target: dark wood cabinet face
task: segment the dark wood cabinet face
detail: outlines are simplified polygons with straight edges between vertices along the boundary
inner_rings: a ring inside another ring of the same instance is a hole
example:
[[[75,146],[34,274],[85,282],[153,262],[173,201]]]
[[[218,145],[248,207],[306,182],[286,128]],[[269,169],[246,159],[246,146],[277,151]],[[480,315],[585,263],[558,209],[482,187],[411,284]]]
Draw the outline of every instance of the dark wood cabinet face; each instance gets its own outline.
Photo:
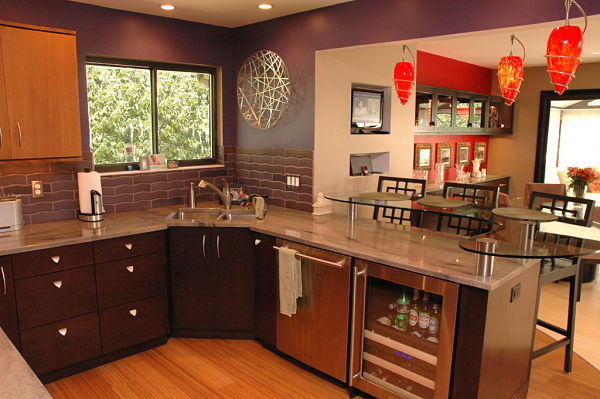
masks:
[[[101,263],[156,252],[162,253],[164,246],[164,233],[161,231],[153,232],[130,236],[125,236],[111,239],[96,241],[93,243],[94,249],[94,258],[96,263]]]
[[[19,348],[20,344],[17,318],[15,297],[13,279],[12,265],[10,256],[0,257],[0,326],[16,347]]]
[[[37,276],[48,273],[56,272],[93,264],[93,252],[91,243],[80,244],[53,248],[42,250],[15,254],[12,256],[14,268],[15,279]]]
[[[274,347],[276,344],[277,291],[278,277],[278,272],[276,258],[276,251],[273,247],[275,244],[275,238],[271,236],[255,233],[252,240],[253,246],[253,259],[252,266],[254,273],[254,291],[255,333],[257,337],[262,340],[264,345]]]
[[[169,257],[171,284],[172,326],[174,330],[203,331],[209,336],[216,331],[252,332],[254,324],[253,277],[251,266],[251,236],[248,229],[240,228],[195,228],[184,227],[169,229]]]

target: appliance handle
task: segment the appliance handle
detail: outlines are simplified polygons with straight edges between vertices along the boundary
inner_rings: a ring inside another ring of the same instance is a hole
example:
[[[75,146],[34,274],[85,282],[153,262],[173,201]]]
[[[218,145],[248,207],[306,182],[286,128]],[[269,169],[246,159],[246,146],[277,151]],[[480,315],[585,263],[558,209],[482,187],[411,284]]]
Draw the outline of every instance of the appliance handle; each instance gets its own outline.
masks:
[[[355,358],[355,352],[356,332],[353,325],[352,327],[350,349],[349,380],[350,378],[349,384],[351,384],[354,379],[359,377],[362,373],[362,363],[361,363],[358,374],[353,375]],[[356,266],[354,269],[353,298],[352,301],[352,323],[354,324],[356,320],[357,308],[357,298],[358,278],[366,275],[367,269],[366,265],[360,272]],[[365,305],[363,299],[362,313],[361,326],[364,321],[364,311]],[[364,278],[363,289],[363,293],[366,294],[366,278]],[[362,351],[362,343],[361,345],[361,353]],[[362,332],[362,326],[361,329]]]
[[[206,235],[203,234],[202,239],[202,246],[203,258],[206,258]]]
[[[3,141],[3,136],[1,126],[0,128],[0,148],[2,147]]]
[[[297,259],[311,261],[315,262],[340,269],[344,269],[344,260],[341,260],[337,262],[330,261],[302,254],[298,252],[294,255]],[[276,250],[279,250],[280,248],[281,247],[275,246],[272,247]]]
[[[22,145],[22,134],[21,127],[19,122],[17,122],[17,124],[19,135],[19,147],[23,146]]]
[[[3,266],[0,266],[0,270],[2,275],[3,287],[3,295],[6,295],[7,293],[6,279],[5,275],[4,268]]]

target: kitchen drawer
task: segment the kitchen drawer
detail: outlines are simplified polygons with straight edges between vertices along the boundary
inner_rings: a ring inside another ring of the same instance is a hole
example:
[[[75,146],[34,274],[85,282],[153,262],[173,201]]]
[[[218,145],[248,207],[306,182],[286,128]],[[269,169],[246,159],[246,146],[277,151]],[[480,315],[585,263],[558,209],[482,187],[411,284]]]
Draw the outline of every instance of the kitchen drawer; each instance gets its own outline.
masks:
[[[154,232],[105,240],[96,241],[93,243],[94,247],[94,257],[96,263],[101,263],[155,252],[162,253],[164,246],[164,234],[162,231]]]
[[[12,255],[14,272],[15,279],[19,279],[54,272],[61,271],[69,269],[93,264],[93,252],[91,243],[84,243],[75,245],[59,247],[49,249],[20,253]]]
[[[164,295],[165,289],[164,264],[163,256],[158,254],[149,254],[140,256],[96,265],[96,279],[98,294],[98,302],[100,309],[102,309],[155,296]]]
[[[101,352],[98,315],[94,313],[84,315],[39,327],[21,331],[22,354],[36,374],[40,375],[99,356]]]
[[[81,268],[48,274],[15,281],[15,286],[18,314],[21,329],[26,329],[91,312],[97,311],[96,290],[93,265]]]
[[[167,320],[166,299],[163,297],[156,297],[105,310],[100,312],[100,321],[102,341],[102,345],[104,353],[108,353],[140,343],[167,335]]]

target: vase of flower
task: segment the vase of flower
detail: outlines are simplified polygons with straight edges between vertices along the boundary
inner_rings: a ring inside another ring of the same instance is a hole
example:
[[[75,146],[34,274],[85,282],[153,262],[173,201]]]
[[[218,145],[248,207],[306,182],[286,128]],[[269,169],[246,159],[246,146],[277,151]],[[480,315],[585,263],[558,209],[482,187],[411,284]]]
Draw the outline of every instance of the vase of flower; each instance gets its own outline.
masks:
[[[569,187],[573,189],[574,195],[578,198],[584,198],[585,193],[589,184],[599,178],[600,174],[593,168],[588,167],[584,168],[572,167],[568,167],[568,171],[567,175],[571,180]]]

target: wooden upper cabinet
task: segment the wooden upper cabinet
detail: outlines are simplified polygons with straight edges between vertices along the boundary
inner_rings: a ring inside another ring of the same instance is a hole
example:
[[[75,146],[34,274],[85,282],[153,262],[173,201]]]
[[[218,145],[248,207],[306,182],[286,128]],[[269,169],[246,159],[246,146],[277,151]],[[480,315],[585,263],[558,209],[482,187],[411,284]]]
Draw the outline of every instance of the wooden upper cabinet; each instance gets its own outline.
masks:
[[[4,71],[4,85],[9,124],[11,152],[11,159],[24,159],[77,157],[81,156],[81,144],[77,71],[76,40],[73,34],[0,26],[0,39],[2,54],[2,64]],[[2,116],[2,100],[0,96],[0,119]],[[4,152],[0,152],[3,159],[7,159]]]
[[[9,122],[7,102],[6,95],[2,53],[0,50],[0,159],[11,159],[12,155],[11,148],[10,124]],[[1,44],[1,37],[0,39],[0,46]]]

